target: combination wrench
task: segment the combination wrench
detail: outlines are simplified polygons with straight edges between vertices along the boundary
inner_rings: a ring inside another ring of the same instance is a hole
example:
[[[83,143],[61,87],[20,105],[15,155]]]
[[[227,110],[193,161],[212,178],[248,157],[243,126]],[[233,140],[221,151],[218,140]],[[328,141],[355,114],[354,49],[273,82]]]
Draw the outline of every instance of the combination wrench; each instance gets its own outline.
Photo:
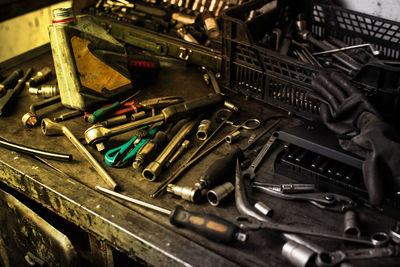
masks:
[[[366,259],[371,259],[375,258],[388,257],[398,256],[400,251],[400,247],[397,245],[392,245],[385,247],[381,247],[360,249],[346,250],[341,250],[330,252],[325,252],[319,253],[316,259],[316,264],[321,267],[328,266],[334,266],[346,261]]]
[[[255,175],[255,171],[261,162],[272,146],[275,142],[278,135],[277,132],[273,132],[269,139],[247,169],[243,171],[242,172],[243,177],[247,179],[250,178],[250,179],[254,179]]]

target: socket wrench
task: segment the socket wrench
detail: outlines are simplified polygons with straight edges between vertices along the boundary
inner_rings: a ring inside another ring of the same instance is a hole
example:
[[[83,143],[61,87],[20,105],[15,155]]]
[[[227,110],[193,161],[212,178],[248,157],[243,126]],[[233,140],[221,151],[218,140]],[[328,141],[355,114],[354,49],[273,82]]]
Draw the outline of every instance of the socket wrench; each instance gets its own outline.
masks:
[[[110,187],[114,190],[117,188],[117,184],[106,171],[97,161],[90,153],[79,141],[72,133],[67,127],[60,124],[52,121],[48,118],[42,119],[41,128],[44,135],[59,135],[64,134],[72,143],[78,150],[89,162],[107,184]]]
[[[261,162],[262,160],[268,152],[274,143],[277,137],[278,136],[276,132],[273,132],[266,144],[264,145],[262,149],[258,154],[251,164],[246,170],[242,172],[242,175],[246,178],[254,179],[255,175],[255,171],[258,166]]]

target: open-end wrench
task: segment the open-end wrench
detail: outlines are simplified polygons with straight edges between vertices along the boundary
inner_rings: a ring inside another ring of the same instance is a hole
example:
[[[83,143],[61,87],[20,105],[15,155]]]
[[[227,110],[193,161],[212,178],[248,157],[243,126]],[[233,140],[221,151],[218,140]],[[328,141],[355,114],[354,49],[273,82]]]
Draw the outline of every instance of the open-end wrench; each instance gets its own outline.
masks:
[[[271,147],[274,143],[277,137],[277,133],[275,131],[270,137],[266,144],[263,146],[262,150],[261,150],[248,168],[242,172],[243,177],[247,179],[247,178],[254,179],[255,175],[255,171],[258,166],[261,162],[265,155],[267,154]]]
[[[386,247],[380,247],[360,249],[346,250],[340,250],[327,253],[328,252],[323,252],[318,254],[316,261],[317,266],[336,266],[336,265],[346,261],[355,260],[368,259],[386,257],[390,257],[399,255],[400,249],[399,245],[391,245]]]

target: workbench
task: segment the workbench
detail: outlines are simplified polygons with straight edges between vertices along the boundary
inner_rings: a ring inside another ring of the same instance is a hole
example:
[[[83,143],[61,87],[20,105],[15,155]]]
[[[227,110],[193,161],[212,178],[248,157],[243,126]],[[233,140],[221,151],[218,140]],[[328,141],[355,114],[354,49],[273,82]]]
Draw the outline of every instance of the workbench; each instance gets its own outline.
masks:
[[[80,257],[86,258],[83,240],[90,240],[91,252],[86,249],[88,262],[94,252],[95,239],[99,245],[101,253],[96,264],[106,266],[117,265],[116,255],[125,255],[139,263],[158,266],[288,266],[288,262],[281,254],[281,249],[284,242],[279,233],[265,230],[250,232],[247,243],[221,244],[211,241],[191,231],[172,226],[167,216],[103,194],[95,189],[96,185],[107,187],[105,183],[65,136],[43,136],[40,127],[28,128],[21,124],[21,118],[29,109],[30,104],[41,99],[39,96],[31,95],[24,89],[10,114],[0,118],[1,132],[0,136],[10,141],[45,150],[73,154],[73,162],[46,161],[69,176],[62,175],[51,168],[27,155],[0,148],[0,177],[2,189],[21,198],[26,197],[43,207],[52,214],[71,226],[58,229],[70,238]],[[97,151],[93,147],[85,146],[89,151],[111,175],[121,188],[120,193],[171,210],[177,205],[182,205],[187,210],[218,215],[233,223],[240,214],[236,209],[233,196],[218,207],[214,207],[203,201],[199,204],[191,203],[170,194],[165,194],[155,200],[149,195],[177,168],[200,143],[191,137],[191,147],[180,160],[169,169],[165,170],[155,182],[144,180],[139,172],[130,167],[115,169],[104,164],[104,155]],[[212,88],[206,86],[197,67],[173,59],[161,58],[161,70],[159,76],[151,81],[133,83],[135,88],[143,91],[136,97],[142,99],[161,96],[177,95],[189,99],[202,96],[212,92]],[[341,234],[343,230],[343,214],[325,211],[303,202],[291,202],[270,197],[258,192],[251,192],[251,201],[261,200],[274,209],[273,220],[291,225],[297,225],[320,231],[329,231]],[[17,67],[27,70],[30,66],[36,71],[48,65],[54,70],[49,44],[0,65],[1,74],[6,75]],[[249,118],[257,118],[262,121],[271,116],[286,114],[255,100],[247,100],[242,96],[226,92],[229,101],[240,107],[240,112],[232,119],[237,123]],[[384,216],[360,206],[362,233],[366,235],[380,231],[388,231],[396,220]],[[191,186],[196,182],[200,175],[213,161],[224,156],[230,149],[230,144],[223,144],[184,174],[177,184]],[[256,172],[256,181],[280,183],[292,180],[274,174],[273,165],[274,158],[282,146],[278,144]],[[84,142],[84,131],[91,126],[81,116],[61,123],[67,126],[80,141]],[[358,245],[325,239],[308,237],[328,251],[358,247]],[[52,118],[68,111],[60,103],[38,111],[41,118]],[[398,258],[385,258],[358,262],[363,265],[378,266],[398,263]],[[128,132],[112,138],[107,145],[112,148],[127,141],[135,134]],[[243,131],[239,146],[244,147],[251,134],[260,132],[274,121],[270,121],[255,131]],[[277,129],[290,124],[304,124],[299,119],[282,119]],[[221,138],[233,129],[227,125],[214,140]],[[258,148],[268,140],[269,134],[259,140]],[[257,152],[249,151],[248,157],[254,158]]]

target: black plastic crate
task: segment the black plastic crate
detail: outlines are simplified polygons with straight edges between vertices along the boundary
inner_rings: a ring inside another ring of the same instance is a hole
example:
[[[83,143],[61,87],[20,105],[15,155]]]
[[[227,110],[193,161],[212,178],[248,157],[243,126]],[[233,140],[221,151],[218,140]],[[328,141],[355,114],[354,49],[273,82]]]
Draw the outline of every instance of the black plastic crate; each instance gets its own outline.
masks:
[[[306,96],[306,92],[311,90],[311,81],[322,68],[296,59],[290,56],[282,55],[275,51],[259,45],[259,41],[265,33],[276,27],[286,27],[300,13],[305,14],[310,30],[315,38],[323,39],[329,36],[333,37],[348,45],[370,43],[383,52],[382,60],[400,60],[400,23],[376,17],[315,1],[298,1],[282,0],[278,1],[276,12],[271,12],[260,15],[248,21],[248,13],[274,1],[268,0],[255,0],[227,10],[223,15],[223,32],[222,65],[221,72],[222,76],[221,85],[225,88],[245,95],[294,113],[310,120],[319,120],[318,109],[318,103]],[[394,67],[377,64],[369,64],[362,67],[360,71],[351,76],[352,79],[383,115],[388,120],[393,121],[396,116],[400,115],[400,87],[399,82],[400,69]]]

